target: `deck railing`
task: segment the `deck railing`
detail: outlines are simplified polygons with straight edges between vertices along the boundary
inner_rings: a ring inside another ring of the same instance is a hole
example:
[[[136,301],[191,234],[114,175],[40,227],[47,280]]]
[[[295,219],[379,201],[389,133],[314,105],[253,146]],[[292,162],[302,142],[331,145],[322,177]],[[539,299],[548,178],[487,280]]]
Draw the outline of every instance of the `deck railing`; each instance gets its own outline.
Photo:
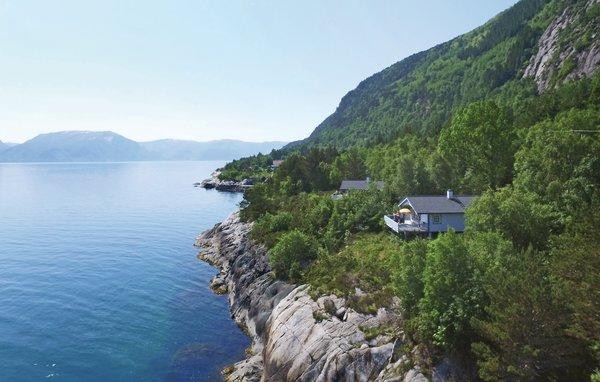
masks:
[[[399,233],[400,232],[426,232],[428,228],[424,224],[418,221],[412,220],[406,220],[402,222],[396,221],[393,216],[389,215],[384,215],[384,221],[387,226],[395,232]]]

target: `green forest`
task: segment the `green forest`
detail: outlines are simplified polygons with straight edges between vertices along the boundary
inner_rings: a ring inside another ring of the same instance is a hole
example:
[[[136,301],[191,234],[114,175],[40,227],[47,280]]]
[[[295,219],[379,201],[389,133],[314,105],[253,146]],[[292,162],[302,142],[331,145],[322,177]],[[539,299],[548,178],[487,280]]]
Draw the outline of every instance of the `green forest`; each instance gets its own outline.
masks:
[[[559,32],[559,45],[550,61],[560,61],[560,52],[572,45],[576,53],[586,49],[600,33],[600,4],[581,0],[522,0],[475,30],[432,48],[409,57],[362,81],[355,89],[344,96],[335,112],[321,123],[307,139],[294,144],[301,148],[318,145],[346,148],[358,145],[368,147],[374,144],[387,142],[407,133],[414,133],[426,136],[436,136],[457,111],[475,101],[489,99],[511,106],[536,94],[536,88],[532,83],[520,80],[526,63],[537,48],[536,44],[546,28],[568,6],[576,21]],[[551,85],[560,83],[572,69],[572,60],[566,59],[560,70],[552,72]]]
[[[369,314],[399,298],[404,320],[401,328],[380,328],[395,333],[402,329],[419,350],[415,363],[431,366],[444,356],[452,356],[484,381],[600,381],[600,69],[589,77],[567,81],[568,59],[552,76],[551,86],[539,94],[533,80],[521,75],[539,37],[552,20],[567,6],[580,15],[578,27],[566,28],[564,42],[575,41],[584,48],[598,30],[599,4],[585,8],[586,2],[524,0],[474,31],[402,61],[362,82],[357,89],[345,96],[335,113],[322,123],[307,140],[268,155],[245,158],[226,165],[220,176],[231,179],[252,178],[262,181],[246,191],[241,206],[240,219],[253,223],[252,238],[266,247],[275,278],[309,284],[314,295],[330,293],[346,297],[355,310]],[[449,231],[436,237],[405,240],[386,230],[382,218],[406,195],[442,194],[451,187],[458,194],[479,195],[466,212],[466,231],[461,234]],[[353,191],[337,201],[330,197],[343,179],[365,179],[384,180],[384,190]],[[285,161],[273,172],[269,168],[274,158]]]

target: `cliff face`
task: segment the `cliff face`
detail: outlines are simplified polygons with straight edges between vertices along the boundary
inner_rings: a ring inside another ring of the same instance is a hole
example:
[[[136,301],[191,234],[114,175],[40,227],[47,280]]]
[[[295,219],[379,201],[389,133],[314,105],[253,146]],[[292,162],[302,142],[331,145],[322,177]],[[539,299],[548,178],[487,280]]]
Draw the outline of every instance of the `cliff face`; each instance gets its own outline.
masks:
[[[219,293],[228,293],[232,317],[253,340],[246,359],[223,371],[226,381],[407,381],[416,382],[427,381],[417,365],[415,368],[401,349],[405,349],[402,331],[390,336],[377,329],[388,327],[400,327],[400,317],[382,307],[375,315],[361,314],[348,307],[345,300],[332,295],[313,299],[309,294],[307,285],[297,286],[273,279],[268,265],[265,248],[252,243],[249,237],[251,225],[240,222],[237,213],[197,237],[196,246],[203,248],[198,257],[219,268],[220,272],[212,281],[212,288]],[[454,372],[447,362],[433,369],[433,379],[439,381],[448,380]]]
[[[600,17],[599,12],[600,0],[588,0],[587,2],[579,3],[569,6],[555,19],[549,25],[540,38],[537,44],[537,51],[531,58],[524,72],[524,77],[532,77],[536,83],[540,92],[562,82],[577,79],[591,75],[600,63]]]

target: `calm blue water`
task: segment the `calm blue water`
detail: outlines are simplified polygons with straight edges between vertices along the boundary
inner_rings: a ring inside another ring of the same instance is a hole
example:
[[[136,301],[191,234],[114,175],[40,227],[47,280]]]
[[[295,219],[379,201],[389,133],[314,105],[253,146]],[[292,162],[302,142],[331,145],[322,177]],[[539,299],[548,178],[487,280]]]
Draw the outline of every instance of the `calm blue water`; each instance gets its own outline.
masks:
[[[197,259],[192,243],[199,232],[212,226],[234,210],[241,196],[193,188],[192,183],[205,177],[222,163],[212,162],[76,164],[0,164],[0,381],[201,381],[218,379],[219,369],[242,358],[249,341],[230,319],[226,297],[213,295],[207,283],[217,271]]]

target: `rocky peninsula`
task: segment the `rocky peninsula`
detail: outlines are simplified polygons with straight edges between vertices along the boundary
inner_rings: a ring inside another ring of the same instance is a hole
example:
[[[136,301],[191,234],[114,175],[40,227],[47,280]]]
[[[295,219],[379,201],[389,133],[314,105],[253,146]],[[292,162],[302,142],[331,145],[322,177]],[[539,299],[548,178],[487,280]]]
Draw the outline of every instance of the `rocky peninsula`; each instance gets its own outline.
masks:
[[[376,314],[362,314],[349,307],[346,300],[335,295],[311,297],[309,285],[293,285],[274,278],[269,266],[265,247],[254,244],[250,238],[251,224],[240,222],[238,213],[234,213],[225,220],[199,236],[194,244],[202,250],[198,257],[218,268],[221,272],[212,279],[211,286],[216,293],[228,294],[232,317],[253,341],[247,352],[247,358],[223,370],[224,381],[391,381],[420,382],[428,380],[414,361],[417,349],[409,345],[402,331],[391,332],[383,329],[401,327],[401,316],[392,309],[380,308]],[[447,361],[431,369],[433,380],[440,381],[451,379],[452,368]]]
[[[216,171],[211,174],[211,177],[204,180],[200,182],[194,183],[194,187],[201,187],[207,189],[216,189],[217,191],[228,192],[243,192],[247,189],[253,186],[253,181],[250,179],[244,179],[241,181],[227,180],[223,180],[219,179],[220,171]]]

